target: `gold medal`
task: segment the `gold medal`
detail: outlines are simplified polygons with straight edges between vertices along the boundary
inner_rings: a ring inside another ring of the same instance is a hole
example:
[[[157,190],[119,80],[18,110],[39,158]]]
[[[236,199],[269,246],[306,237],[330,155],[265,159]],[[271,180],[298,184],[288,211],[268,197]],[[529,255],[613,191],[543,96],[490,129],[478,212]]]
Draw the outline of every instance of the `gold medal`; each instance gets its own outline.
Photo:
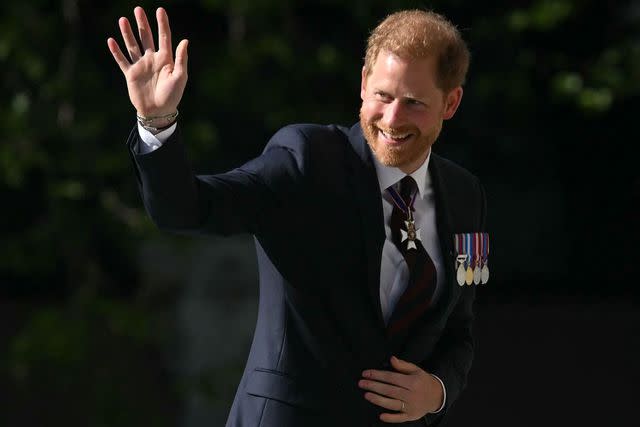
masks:
[[[468,266],[466,270],[465,277],[465,281],[467,285],[471,285],[473,282],[473,268],[472,270],[471,266]]]

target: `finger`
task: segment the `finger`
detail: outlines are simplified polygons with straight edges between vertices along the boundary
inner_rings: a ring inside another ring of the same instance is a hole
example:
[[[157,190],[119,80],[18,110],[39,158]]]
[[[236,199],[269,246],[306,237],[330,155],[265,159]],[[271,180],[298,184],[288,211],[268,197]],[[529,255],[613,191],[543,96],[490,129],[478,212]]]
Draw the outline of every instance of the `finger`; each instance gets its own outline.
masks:
[[[375,380],[405,388],[405,389],[410,390],[409,383],[410,378],[407,375],[400,373],[388,371],[371,370],[367,370],[363,372],[363,376],[367,379]]]
[[[176,56],[174,68],[174,73],[182,74],[183,73],[187,73],[187,66],[188,54],[187,50],[188,46],[188,40],[185,39],[180,42],[176,50]]]
[[[156,10],[156,17],[158,25],[158,47],[159,51],[164,51],[172,54],[171,32],[169,23],[168,16],[164,8],[161,7]]]
[[[391,363],[394,368],[400,372],[406,374],[410,374],[418,372],[421,368],[414,364],[400,359],[392,355],[391,359]]]
[[[391,398],[406,401],[408,400],[408,392],[406,389],[392,385],[376,381],[360,380],[358,384],[361,388],[374,392],[377,394]]]
[[[148,20],[144,11],[141,7],[136,7],[134,10],[134,15],[135,15],[142,47],[145,52],[150,49],[155,52],[155,47],[150,27]]]
[[[108,46],[116,62],[123,73],[127,71],[131,65],[122,52],[117,42],[113,38],[109,38],[107,41]]]
[[[393,399],[376,394],[375,393],[367,392],[364,396],[366,400],[380,407],[391,410],[396,411],[401,411],[402,407],[402,402],[397,399]]]
[[[119,19],[119,24],[122,36],[132,62],[136,62],[140,58],[141,54],[138,43],[134,36],[129,22],[127,18],[123,17]]]
[[[406,413],[396,413],[392,414],[388,413],[384,413],[380,415],[380,420],[387,423],[402,423],[408,421],[412,420],[411,419]]]

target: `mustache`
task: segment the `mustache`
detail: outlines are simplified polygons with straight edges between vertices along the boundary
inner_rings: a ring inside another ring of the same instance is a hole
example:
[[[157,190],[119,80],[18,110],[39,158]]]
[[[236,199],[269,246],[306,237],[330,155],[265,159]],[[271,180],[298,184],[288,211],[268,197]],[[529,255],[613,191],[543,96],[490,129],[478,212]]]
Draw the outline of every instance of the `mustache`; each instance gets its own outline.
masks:
[[[371,124],[371,127],[381,131],[388,135],[392,137],[401,135],[412,134],[417,134],[415,127],[410,126],[396,127],[390,127],[382,126],[377,122]]]

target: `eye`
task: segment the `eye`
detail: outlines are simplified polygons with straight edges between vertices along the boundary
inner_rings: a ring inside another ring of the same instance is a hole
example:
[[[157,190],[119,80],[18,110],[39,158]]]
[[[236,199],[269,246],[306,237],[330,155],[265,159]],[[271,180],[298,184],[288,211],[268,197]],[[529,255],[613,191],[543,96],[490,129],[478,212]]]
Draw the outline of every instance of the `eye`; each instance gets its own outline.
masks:
[[[380,91],[375,91],[377,92],[374,92],[376,99],[380,100],[384,102],[390,102],[392,101],[392,97],[388,94],[384,92]]]
[[[412,106],[422,106],[426,105],[422,102],[418,100],[409,98],[409,99],[406,100],[406,104]]]

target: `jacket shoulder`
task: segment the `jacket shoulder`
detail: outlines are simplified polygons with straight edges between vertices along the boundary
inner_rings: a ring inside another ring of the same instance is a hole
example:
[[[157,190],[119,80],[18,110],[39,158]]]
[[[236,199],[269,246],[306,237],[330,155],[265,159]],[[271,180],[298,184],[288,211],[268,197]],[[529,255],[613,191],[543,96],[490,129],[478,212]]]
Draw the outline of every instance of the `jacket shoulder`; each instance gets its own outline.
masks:
[[[478,178],[473,174],[463,167],[452,161],[433,153],[431,161],[433,161],[439,172],[443,177],[449,180],[453,179],[461,183],[471,183],[475,184],[479,182]]]
[[[331,164],[344,157],[349,146],[348,137],[348,129],[339,125],[297,124],[291,124],[280,129],[274,134],[265,147],[265,152],[275,149],[285,149],[294,157],[299,167],[303,171],[307,170],[312,165]]]
[[[314,145],[341,144],[347,140],[347,128],[340,126],[331,124],[327,125],[311,124],[291,124],[282,128],[275,133],[267,145],[266,149],[276,146],[280,146],[300,150],[312,149]]]

